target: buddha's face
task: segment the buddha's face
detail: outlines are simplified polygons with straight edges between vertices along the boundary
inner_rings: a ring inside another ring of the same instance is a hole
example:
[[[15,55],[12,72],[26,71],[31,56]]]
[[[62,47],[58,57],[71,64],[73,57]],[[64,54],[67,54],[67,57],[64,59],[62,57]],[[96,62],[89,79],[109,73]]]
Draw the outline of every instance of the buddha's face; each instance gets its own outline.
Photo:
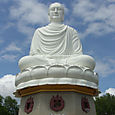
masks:
[[[49,9],[49,13],[48,13],[50,21],[51,22],[63,22],[64,18],[64,7],[59,3],[54,3],[50,5]]]

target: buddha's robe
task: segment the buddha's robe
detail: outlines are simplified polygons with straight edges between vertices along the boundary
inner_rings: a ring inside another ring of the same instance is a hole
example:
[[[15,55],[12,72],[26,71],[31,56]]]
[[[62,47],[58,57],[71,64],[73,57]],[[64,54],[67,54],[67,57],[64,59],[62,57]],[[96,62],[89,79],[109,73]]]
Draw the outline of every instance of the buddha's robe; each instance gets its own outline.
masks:
[[[68,26],[63,24],[59,24],[55,25],[53,24],[49,24],[49,25],[45,27],[39,28],[35,31],[32,42],[30,51],[30,55],[42,55],[59,56],[69,56],[74,54],[79,55],[83,54],[82,53],[82,47],[76,31],[72,28]]]
[[[35,32],[32,41],[30,51],[30,56],[26,56],[20,59],[19,64],[19,66],[21,70],[25,69],[29,67],[36,66],[42,66],[59,64],[66,65],[75,65],[89,68],[93,70],[95,66],[95,62],[93,58],[89,56],[85,55],[82,54],[82,46],[78,37],[76,30],[71,27],[68,26],[63,24],[52,24],[52,23],[44,27],[38,28]]]

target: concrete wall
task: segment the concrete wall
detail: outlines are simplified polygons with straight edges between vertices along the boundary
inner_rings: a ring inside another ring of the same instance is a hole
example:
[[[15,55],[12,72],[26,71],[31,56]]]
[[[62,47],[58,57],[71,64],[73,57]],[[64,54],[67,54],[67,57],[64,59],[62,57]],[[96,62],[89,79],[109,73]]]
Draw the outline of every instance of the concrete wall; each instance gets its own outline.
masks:
[[[23,97],[22,96],[21,103],[19,111],[19,115],[96,115],[94,102],[93,101],[92,96],[90,96],[86,95],[73,92],[43,92],[39,93]],[[57,96],[57,95],[61,96],[63,98],[64,102],[64,106],[63,110],[57,112],[53,111],[50,107],[50,101],[53,96]],[[25,104],[27,100],[30,97],[32,97],[34,102],[33,111],[28,114],[24,112]],[[86,97],[88,99],[90,107],[90,111],[87,113],[82,110],[81,103],[81,99],[82,97]]]

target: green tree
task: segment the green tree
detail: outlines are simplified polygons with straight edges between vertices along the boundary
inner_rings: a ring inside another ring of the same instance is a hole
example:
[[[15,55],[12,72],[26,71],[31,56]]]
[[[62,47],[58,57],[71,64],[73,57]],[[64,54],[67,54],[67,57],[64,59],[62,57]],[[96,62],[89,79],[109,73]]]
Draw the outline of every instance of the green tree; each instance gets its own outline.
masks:
[[[13,100],[10,96],[8,96],[5,98],[3,98],[0,94],[0,115],[18,115],[18,107],[17,102],[14,98]]]
[[[105,95],[100,97],[97,97],[95,101],[96,111],[97,115],[115,115],[115,96],[108,94]]]
[[[9,111],[10,115],[17,115],[18,113],[18,107],[17,102],[14,98],[13,100],[10,96],[7,96],[4,100],[4,107]]]
[[[7,110],[3,105],[4,98],[0,95],[0,115],[10,115]]]
[[[3,100],[3,98],[0,94],[0,106],[2,106]]]

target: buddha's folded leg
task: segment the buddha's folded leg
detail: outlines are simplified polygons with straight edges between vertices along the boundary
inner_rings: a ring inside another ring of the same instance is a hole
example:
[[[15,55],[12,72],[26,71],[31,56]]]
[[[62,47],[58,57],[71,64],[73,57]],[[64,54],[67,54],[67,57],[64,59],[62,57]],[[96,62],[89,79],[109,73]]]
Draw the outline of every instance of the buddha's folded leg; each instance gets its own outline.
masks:
[[[20,59],[18,65],[19,63],[19,66],[21,70],[21,71],[25,69],[30,67],[39,66],[48,65],[49,63],[48,64],[48,59],[43,56],[36,55],[34,56],[25,56]]]
[[[70,56],[67,60],[67,64],[71,65],[75,65],[83,67],[86,67],[92,70],[94,70],[96,64],[94,60],[91,56],[85,55],[81,55],[77,56]]]

